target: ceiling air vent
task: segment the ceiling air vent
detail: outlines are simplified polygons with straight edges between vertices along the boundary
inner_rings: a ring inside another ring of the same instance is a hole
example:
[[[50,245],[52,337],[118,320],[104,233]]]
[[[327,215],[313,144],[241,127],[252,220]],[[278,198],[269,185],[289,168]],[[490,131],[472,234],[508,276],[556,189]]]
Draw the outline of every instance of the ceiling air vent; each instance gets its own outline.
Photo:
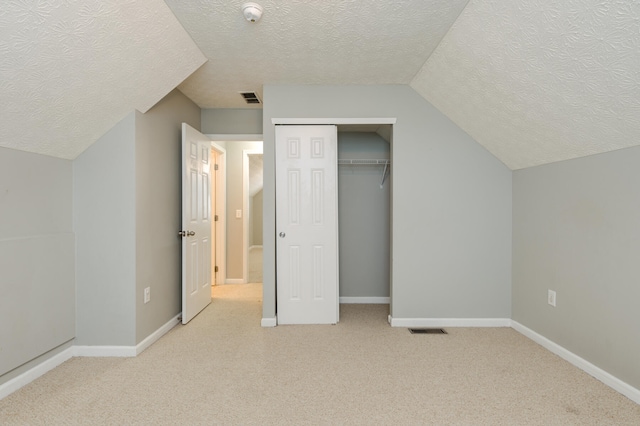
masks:
[[[241,95],[244,99],[247,104],[260,104],[261,102],[256,93],[254,92],[240,92]]]

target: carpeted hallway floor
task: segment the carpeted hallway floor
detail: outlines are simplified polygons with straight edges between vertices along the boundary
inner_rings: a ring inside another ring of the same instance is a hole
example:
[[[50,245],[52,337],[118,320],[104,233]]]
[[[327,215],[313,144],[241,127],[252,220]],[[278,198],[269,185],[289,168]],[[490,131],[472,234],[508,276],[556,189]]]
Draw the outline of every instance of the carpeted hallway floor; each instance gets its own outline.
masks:
[[[0,402],[0,425],[92,425],[96,424],[211,425],[391,424],[396,425],[640,425],[640,406],[621,395],[509,328],[485,329],[451,328],[448,335],[411,335],[406,329],[392,328],[386,323],[387,305],[342,305],[340,324],[333,326],[283,326],[261,329],[261,284],[215,286],[213,303],[187,326],[178,326],[136,358],[74,358]]]

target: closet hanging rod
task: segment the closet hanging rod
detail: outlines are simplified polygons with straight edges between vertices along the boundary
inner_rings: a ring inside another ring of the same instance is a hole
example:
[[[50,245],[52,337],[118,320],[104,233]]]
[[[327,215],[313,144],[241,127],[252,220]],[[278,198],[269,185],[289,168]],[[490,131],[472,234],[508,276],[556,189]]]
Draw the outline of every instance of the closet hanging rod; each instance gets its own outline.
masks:
[[[391,160],[387,159],[338,159],[338,164],[341,165],[389,165]]]

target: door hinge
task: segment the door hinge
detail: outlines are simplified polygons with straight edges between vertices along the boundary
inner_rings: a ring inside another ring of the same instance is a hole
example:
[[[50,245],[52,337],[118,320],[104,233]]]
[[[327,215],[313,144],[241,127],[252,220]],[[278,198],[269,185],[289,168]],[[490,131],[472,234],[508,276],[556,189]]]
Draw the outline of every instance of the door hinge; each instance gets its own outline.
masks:
[[[218,164],[214,164],[214,170],[218,171],[217,170],[219,169],[219,165]]]
[[[214,221],[218,221],[219,220],[219,216],[218,215],[214,215]]]
[[[218,266],[216,265],[214,268],[214,272],[217,273],[219,270]]]

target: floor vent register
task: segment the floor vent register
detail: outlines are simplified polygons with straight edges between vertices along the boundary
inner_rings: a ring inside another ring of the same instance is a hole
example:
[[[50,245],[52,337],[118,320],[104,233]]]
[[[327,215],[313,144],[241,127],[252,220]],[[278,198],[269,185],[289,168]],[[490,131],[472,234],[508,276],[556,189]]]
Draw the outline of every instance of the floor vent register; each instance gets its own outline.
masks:
[[[410,333],[413,334],[448,334],[444,329],[440,328],[409,328]]]

